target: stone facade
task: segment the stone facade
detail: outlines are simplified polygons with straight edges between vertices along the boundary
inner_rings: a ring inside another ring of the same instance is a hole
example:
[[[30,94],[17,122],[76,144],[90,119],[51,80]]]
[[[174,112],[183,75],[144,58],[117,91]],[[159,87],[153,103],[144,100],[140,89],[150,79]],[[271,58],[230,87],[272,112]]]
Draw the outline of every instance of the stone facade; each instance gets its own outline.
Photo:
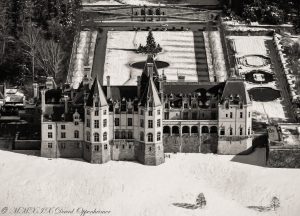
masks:
[[[120,89],[110,86],[110,77],[106,78],[108,85],[105,90],[96,78],[91,86],[89,82],[90,79],[84,80],[79,90],[68,89],[63,91],[56,89],[49,89],[42,92],[42,132],[41,155],[50,158],[60,157],[69,158],[82,158],[91,163],[105,163],[112,160],[138,161],[146,165],[158,165],[164,162],[164,153],[182,152],[187,153],[204,153],[237,154],[244,151],[251,146],[251,135],[252,131],[251,118],[251,102],[244,87],[243,80],[232,80],[222,84],[209,84],[204,88],[198,83],[167,84],[163,76],[159,77],[155,68],[148,57],[143,76],[139,79],[137,87],[127,95],[114,100],[115,95],[124,93]],[[137,98],[129,98],[135,94]],[[191,93],[180,93],[186,91]],[[49,87],[54,88],[54,84]],[[127,87],[124,91],[129,91]]]

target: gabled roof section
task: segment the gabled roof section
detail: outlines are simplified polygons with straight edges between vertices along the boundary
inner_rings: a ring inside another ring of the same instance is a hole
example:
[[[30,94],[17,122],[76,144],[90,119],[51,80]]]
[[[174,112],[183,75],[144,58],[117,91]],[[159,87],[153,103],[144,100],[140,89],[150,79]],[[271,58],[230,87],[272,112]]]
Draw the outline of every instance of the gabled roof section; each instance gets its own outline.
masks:
[[[226,82],[223,93],[221,99],[221,101],[223,101],[230,98],[237,98],[245,104],[249,104],[251,101],[245,85],[244,81],[240,79],[228,79]]]
[[[96,77],[91,88],[86,104],[86,106],[93,106],[95,96],[99,98],[99,105],[100,107],[109,105],[107,103],[106,97],[101,86],[99,82],[98,77]]]
[[[153,107],[156,107],[161,105],[161,101],[158,94],[157,88],[156,88],[153,80],[152,77],[150,77],[145,91],[144,92],[141,98],[141,106],[146,106],[148,101],[151,101],[153,105]]]

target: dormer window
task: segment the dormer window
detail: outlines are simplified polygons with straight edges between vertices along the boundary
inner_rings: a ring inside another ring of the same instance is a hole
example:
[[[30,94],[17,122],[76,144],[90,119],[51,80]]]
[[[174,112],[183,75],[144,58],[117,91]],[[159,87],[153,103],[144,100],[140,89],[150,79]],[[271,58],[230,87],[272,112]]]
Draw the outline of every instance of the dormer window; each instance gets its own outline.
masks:
[[[153,103],[151,102],[149,102],[149,107],[153,107]]]
[[[187,109],[188,108],[188,104],[186,103],[184,103],[184,108]]]
[[[99,107],[99,102],[95,102],[95,107]]]
[[[243,109],[243,103],[240,103],[239,105],[240,109]]]

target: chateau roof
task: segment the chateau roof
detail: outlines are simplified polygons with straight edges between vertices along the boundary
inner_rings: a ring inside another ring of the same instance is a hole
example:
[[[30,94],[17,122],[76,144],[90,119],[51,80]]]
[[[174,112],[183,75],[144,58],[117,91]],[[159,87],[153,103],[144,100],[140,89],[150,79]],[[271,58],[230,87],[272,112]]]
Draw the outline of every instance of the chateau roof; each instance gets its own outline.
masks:
[[[4,96],[4,88],[5,90],[4,85],[0,85],[0,99],[5,99]]]
[[[148,101],[151,101],[153,103],[153,107],[156,107],[161,105],[161,101],[159,97],[158,92],[156,88],[153,80],[152,77],[150,77],[146,87],[146,92],[145,90],[141,98],[141,105],[144,106],[146,105]]]
[[[239,96],[239,100],[243,102],[245,104],[247,104],[251,102],[248,92],[247,92],[245,84],[243,80],[239,79],[229,79],[228,81],[227,79],[225,86],[221,99],[223,101],[227,99],[227,98]]]
[[[115,101],[117,100],[119,101],[124,98],[127,99],[132,99],[132,100],[137,97],[137,86],[111,86],[111,99]],[[107,86],[104,86],[103,89],[105,94],[107,94]]]
[[[93,106],[94,100],[94,96],[97,96],[99,99],[99,105],[100,107],[108,105],[107,104],[107,102],[106,97],[101,86],[97,77],[96,77],[91,88],[86,104],[86,106]]]

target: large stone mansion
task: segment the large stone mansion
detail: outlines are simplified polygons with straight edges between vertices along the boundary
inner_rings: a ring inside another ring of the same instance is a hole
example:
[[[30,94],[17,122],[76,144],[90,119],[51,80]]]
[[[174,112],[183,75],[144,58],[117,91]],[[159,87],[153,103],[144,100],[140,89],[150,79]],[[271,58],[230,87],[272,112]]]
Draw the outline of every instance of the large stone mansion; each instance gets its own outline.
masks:
[[[42,113],[42,132],[41,155],[45,157],[81,158],[92,163],[103,163],[113,160],[136,160],[146,165],[158,165],[164,163],[164,153],[171,152],[195,152],[225,154],[238,154],[252,146],[252,115],[251,108],[252,104],[243,80],[232,78],[223,83],[208,82],[204,83],[192,82],[168,82],[163,74],[159,75],[155,62],[150,55],[146,62],[142,75],[138,77],[136,86],[110,86],[110,77],[107,77],[107,85],[102,87],[97,77],[92,80],[90,70],[86,67],[84,79],[78,89],[73,89],[69,86],[58,87],[50,77],[46,84],[46,89],[41,91]]]

